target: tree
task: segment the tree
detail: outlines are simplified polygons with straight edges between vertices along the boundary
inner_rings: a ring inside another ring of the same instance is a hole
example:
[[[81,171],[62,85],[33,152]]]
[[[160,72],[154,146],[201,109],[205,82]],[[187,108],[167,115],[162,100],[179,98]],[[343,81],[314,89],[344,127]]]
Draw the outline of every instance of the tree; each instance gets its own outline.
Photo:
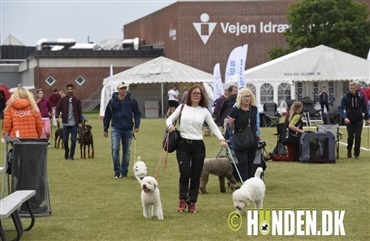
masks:
[[[370,21],[368,20],[369,12],[365,3],[359,3],[352,0],[300,0],[302,1],[292,3],[288,9],[287,18],[291,27],[284,33],[289,47],[285,49],[277,47],[270,49],[269,54],[272,59],[305,47],[315,47],[319,45],[325,45],[357,56],[366,58],[370,45]]]

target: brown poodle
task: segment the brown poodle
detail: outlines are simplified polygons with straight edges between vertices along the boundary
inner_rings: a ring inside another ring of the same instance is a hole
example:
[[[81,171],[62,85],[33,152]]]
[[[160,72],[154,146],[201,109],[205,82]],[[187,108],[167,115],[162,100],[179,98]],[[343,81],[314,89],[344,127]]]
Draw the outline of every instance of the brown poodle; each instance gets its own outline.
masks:
[[[235,189],[236,181],[233,175],[233,167],[231,162],[227,157],[221,156],[217,158],[208,158],[204,160],[204,164],[200,180],[200,188],[199,186],[200,191],[204,194],[208,194],[206,187],[208,180],[210,174],[213,174],[219,177],[220,190],[221,194],[226,192],[225,183],[225,178],[227,178],[230,183],[230,188],[231,188],[233,192]]]

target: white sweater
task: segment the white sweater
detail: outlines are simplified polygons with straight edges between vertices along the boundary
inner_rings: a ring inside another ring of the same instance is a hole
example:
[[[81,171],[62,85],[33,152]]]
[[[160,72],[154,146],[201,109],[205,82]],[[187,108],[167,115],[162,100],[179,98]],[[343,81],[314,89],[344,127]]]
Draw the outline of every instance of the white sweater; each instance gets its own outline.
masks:
[[[181,115],[180,128],[178,128],[181,133],[181,137],[186,139],[197,140],[203,140],[202,128],[204,121],[207,123],[211,130],[219,140],[223,140],[224,138],[222,134],[217,126],[214,121],[209,111],[205,108],[199,106],[197,107],[193,107],[185,105],[182,111]],[[177,120],[180,114],[181,105],[180,104],[168,119],[167,117],[166,124],[167,127]]]

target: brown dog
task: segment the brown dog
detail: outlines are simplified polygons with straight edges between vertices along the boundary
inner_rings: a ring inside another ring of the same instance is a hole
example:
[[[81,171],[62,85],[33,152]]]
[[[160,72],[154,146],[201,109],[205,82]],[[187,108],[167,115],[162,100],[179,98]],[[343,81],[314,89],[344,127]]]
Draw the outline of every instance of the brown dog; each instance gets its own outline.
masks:
[[[86,124],[82,126],[82,131],[80,134],[79,139],[81,155],[81,158],[86,159],[86,148],[87,146],[88,158],[94,158],[94,153],[93,136],[91,131],[92,127],[91,125]],[[91,154],[90,151],[90,146],[91,148]]]
[[[55,144],[54,148],[60,149],[59,148],[60,142],[62,142],[62,148],[64,147],[63,140],[63,128],[58,128],[55,132]]]

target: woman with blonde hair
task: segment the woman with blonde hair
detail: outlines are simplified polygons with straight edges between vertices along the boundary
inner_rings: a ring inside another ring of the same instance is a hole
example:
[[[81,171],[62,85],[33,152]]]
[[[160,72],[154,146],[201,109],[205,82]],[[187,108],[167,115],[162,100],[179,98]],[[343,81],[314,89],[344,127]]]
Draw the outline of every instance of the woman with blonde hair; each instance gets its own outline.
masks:
[[[42,121],[41,114],[32,93],[23,87],[19,87],[12,95],[7,102],[6,107],[4,111],[3,134],[4,135],[6,134],[13,138],[40,138],[42,134],[43,130],[43,126]]]
[[[287,149],[287,155],[269,153],[269,159],[272,159],[274,161],[298,161],[299,154],[299,150],[300,138],[301,134],[305,132],[303,129],[303,125],[301,111],[302,113],[303,104],[299,101],[295,101],[290,108],[289,116],[287,116],[285,121],[284,130],[285,131],[282,135],[282,142],[286,145]]]
[[[252,144],[244,148],[236,146],[234,142],[234,148],[235,154],[239,163],[239,167],[238,167],[242,180],[245,181],[250,178],[254,176],[252,168],[258,146],[259,134],[260,134],[259,125],[259,114],[258,109],[256,105],[255,96],[249,88],[243,88],[238,92],[236,99],[236,103],[234,107],[230,111],[229,117],[226,121],[234,131],[234,137],[245,130],[249,126],[250,126],[254,141]]]

